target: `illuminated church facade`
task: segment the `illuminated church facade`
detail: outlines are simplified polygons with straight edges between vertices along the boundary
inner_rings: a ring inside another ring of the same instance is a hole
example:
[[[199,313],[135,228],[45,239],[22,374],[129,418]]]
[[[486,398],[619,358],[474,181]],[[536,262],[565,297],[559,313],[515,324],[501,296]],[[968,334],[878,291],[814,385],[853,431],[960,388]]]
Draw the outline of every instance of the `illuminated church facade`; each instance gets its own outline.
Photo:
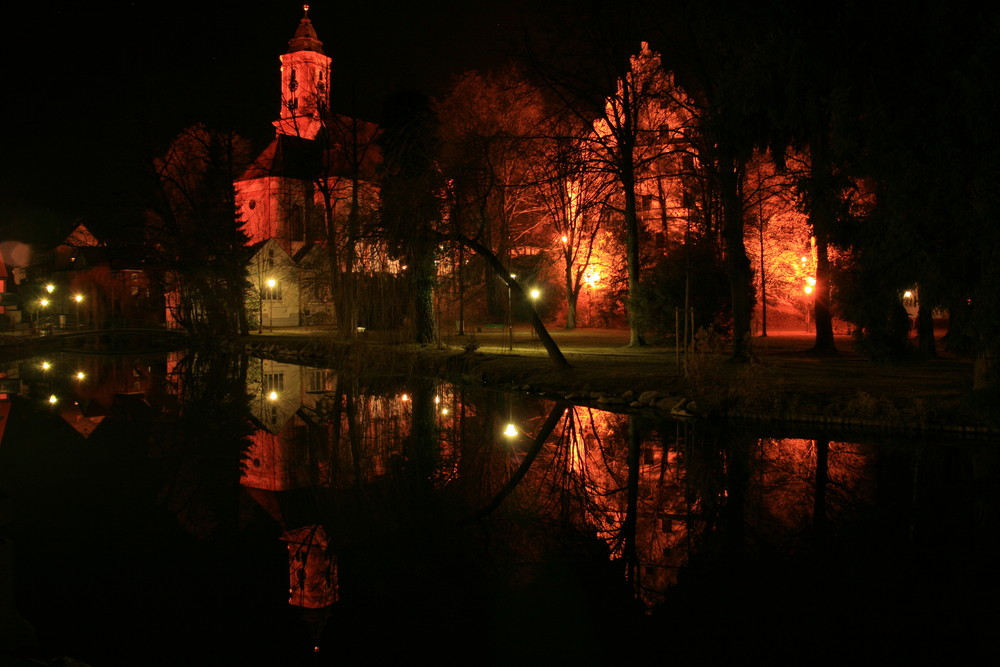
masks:
[[[377,125],[330,113],[331,58],[326,54],[308,15],[308,5],[285,54],[280,55],[280,108],[273,139],[235,182],[237,209],[255,251],[249,271],[253,289],[247,305],[252,320],[257,312],[261,327],[334,323],[335,313],[331,274],[344,271],[347,261],[353,273],[380,272],[392,268],[385,254],[358,242],[362,223],[373,216],[378,202],[376,171],[380,156],[376,143]]]

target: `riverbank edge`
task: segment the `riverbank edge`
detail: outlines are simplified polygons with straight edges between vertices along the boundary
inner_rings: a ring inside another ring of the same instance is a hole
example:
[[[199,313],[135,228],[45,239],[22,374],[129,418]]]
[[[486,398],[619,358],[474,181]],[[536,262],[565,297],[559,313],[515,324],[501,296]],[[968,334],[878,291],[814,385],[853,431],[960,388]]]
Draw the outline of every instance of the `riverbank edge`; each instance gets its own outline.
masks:
[[[850,414],[858,405],[824,406],[823,393],[790,395],[772,386],[753,395],[753,389],[747,390],[744,369],[717,363],[695,382],[681,377],[663,364],[647,364],[643,375],[625,379],[631,369],[626,368],[615,377],[602,376],[608,367],[589,368],[596,360],[580,355],[572,356],[573,369],[559,371],[547,357],[487,354],[444,346],[335,341],[328,338],[299,336],[293,339],[248,337],[238,341],[244,352],[293,363],[329,364],[369,373],[392,372],[438,378],[457,384],[525,394],[615,412],[640,414],[649,417],[683,419],[712,418],[777,429],[808,428],[831,432],[856,432],[927,436],[941,435],[993,439],[1000,438],[1000,426],[989,412],[970,419],[967,408],[954,411],[954,396],[943,399],[939,405],[912,407],[903,396],[870,396],[881,414]],[[762,410],[760,398],[765,398],[768,406]]]
[[[293,363],[334,366],[359,375],[436,377],[457,384],[524,394],[615,412],[640,414],[652,418],[696,419],[701,418],[720,419],[782,431],[803,429],[830,432],[886,433],[926,437],[941,435],[994,440],[1000,438],[1000,416],[995,413],[996,397],[974,397],[971,391],[954,388],[939,399],[918,404],[908,397],[887,393],[864,396],[865,401],[833,400],[820,389],[825,379],[817,375],[813,389],[791,391],[777,382],[753,377],[753,370],[718,362],[701,367],[693,377],[681,378],[673,364],[637,356],[630,360],[603,360],[597,355],[573,354],[571,370],[558,370],[545,356],[483,353],[454,347],[395,343],[368,340],[340,341],[328,335],[248,336],[225,342],[211,341],[208,345]],[[46,337],[20,341],[1,350],[6,360],[59,350],[78,351],[68,338]],[[179,340],[200,344],[181,335]]]

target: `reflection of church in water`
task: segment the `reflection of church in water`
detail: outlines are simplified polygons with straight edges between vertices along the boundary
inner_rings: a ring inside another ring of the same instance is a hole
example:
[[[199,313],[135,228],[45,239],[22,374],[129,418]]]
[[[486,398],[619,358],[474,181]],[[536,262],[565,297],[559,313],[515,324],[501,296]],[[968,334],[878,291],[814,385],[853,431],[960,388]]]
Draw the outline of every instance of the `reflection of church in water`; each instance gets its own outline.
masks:
[[[398,392],[386,397],[362,393],[354,382],[345,387],[337,386],[344,381],[335,371],[266,359],[252,359],[248,373],[248,391],[255,428],[244,462],[241,484],[249,495],[282,526],[282,540],[287,543],[289,562],[289,604],[302,609],[317,638],[334,603],[339,599],[337,559],[334,546],[316,510],[316,498],[344,486],[369,482],[387,473],[396,451],[385,442],[401,443],[409,432],[409,397]],[[336,447],[341,438],[345,441],[341,451]]]

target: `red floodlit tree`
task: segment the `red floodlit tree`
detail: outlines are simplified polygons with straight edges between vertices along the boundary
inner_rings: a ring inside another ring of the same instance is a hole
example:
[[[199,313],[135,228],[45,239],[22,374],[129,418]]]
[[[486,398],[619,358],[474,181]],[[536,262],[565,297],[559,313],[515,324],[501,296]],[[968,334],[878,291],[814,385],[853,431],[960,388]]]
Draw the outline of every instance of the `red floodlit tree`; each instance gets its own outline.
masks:
[[[578,300],[583,287],[589,284],[592,293],[599,271],[593,264],[606,214],[609,192],[614,184],[604,173],[589,171],[581,157],[580,141],[569,137],[538,138],[543,158],[532,162],[530,168],[533,190],[560,260],[567,308],[565,328],[574,329],[578,324]]]
[[[590,60],[603,70],[603,76],[578,76],[564,72],[558,73],[543,65],[538,68],[556,96],[563,102],[564,113],[593,128],[581,137],[585,172],[604,175],[616,185],[608,204],[621,225],[627,269],[628,317],[631,347],[644,344],[639,324],[639,293],[641,276],[640,239],[642,231],[639,197],[644,191],[644,183],[674,170],[673,159],[683,152],[676,140],[689,122],[682,100],[685,96],[675,85],[671,74],[661,67],[660,55],[643,42],[638,54],[627,55],[621,35],[612,35],[602,26],[590,24],[594,36],[587,44],[592,51]],[[604,89],[601,103],[595,104],[594,81],[608,81],[614,89],[610,95]]]
[[[771,304],[785,310],[797,311],[806,306],[815,287],[815,264],[810,236],[810,229],[805,215],[798,209],[795,194],[795,174],[787,171],[778,171],[765,155],[758,152],[748,167],[744,188],[745,195],[746,241],[749,256],[756,271],[756,281],[761,336],[767,337],[768,309]]]

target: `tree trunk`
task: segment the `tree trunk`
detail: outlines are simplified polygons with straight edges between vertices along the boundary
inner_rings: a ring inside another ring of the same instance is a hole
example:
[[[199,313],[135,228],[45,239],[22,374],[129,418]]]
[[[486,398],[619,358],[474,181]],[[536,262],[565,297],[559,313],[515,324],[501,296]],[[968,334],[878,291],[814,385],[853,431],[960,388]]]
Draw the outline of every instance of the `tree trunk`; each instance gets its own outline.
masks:
[[[816,240],[816,251],[817,257],[814,293],[814,311],[815,339],[813,347],[809,351],[814,354],[825,355],[836,355],[838,351],[835,344],[832,325],[832,316],[829,303],[830,285],[829,286],[830,268],[827,243],[825,237],[825,230],[819,229],[814,225],[814,232]]]
[[[722,159],[719,165],[720,190],[723,209],[723,236],[725,247],[725,259],[731,291],[733,322],[733,351],[731,359],[737,362],[749,362],[751,355],[751,322],[753,302],[753,271],[744,244],[744,222],[742,200],[740,192],[740,178],[741,166],[736,159]]]
[[[644,346],[645,342],[641,334],[638,321],[638,310],[640,271],[639,242],[639,228],[636,207],[636,200],[634,174],[630,169],[625,169],[623,177],[625,200],[626,252],[628,280],[628,320],[630,331],[629,348]]]
[[[436,268],[434,264],[433,251],[428,251],[425,247],[415,259],[414,265],[415,279],[415,341],[420,344],[429,344],[436,341],[436,324],[433,298],[436,279]]]
[[[569,330],[575,329],[577,325],[577,299],[578,291],[573,289],[573,278],[571,262],[567,259],[565,266],[566,294],[567,304],[567,314],[565,328]]]
[[[830,307],[830,265],[828,253],[828,240],[836,222],[833,203],[838,197],[834,187],[834,180],[829,156],[828,131],[829,121],[826,120],[815,133],[811,145],[811,205],[809,209],[809,220],[816,243],[816,284],[814,288],[814,307],[815,341],[810,353],[821,355],[836,355],[837,351],[834,340]]]
[[[511,277],[510,272],[503,266],[498,258],[486,247],[477,241],[456,233],[441,236],[445,239],[461,243],[483,258],[487,263],[508,287],[511,299],[515,296],[520,300],[525,300],[525,295],[519,283]],[[571,366],[545,327],[532,305],[531,310],[532,324],[550,359],[561,369],[569,369]]]
[[[767,312],[766,289],[765,255],[764,232],[764,223],[762,212],[759,216],[758,234],[760,257],[761,315],[761,337],[767,337]]]

